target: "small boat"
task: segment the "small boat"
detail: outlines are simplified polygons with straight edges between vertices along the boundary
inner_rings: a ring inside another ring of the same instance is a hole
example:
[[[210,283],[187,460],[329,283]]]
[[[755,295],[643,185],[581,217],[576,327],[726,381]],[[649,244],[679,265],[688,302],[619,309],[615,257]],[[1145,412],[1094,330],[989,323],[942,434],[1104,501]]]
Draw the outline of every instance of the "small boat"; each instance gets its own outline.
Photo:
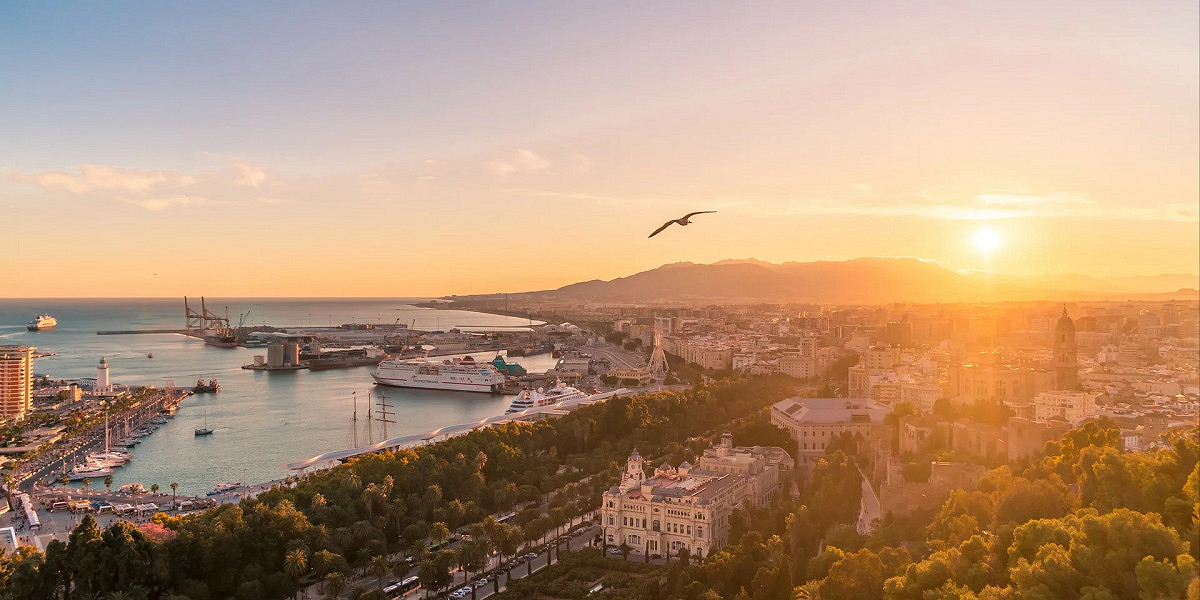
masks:
[[[209,435],[213,433],[213,429],[207,427],[207,413],[205,413],[204,427],[194,429],[194,436],[200,436]]]
[[[148,353],[147,356],[147,358],[151,359],[153,358],[153,354],[152,353]]]
[[[233,483],[221,482],[217,483],[213,490],[209,491],[206,495],[211,496],[220,494],[234,490],[242,487],[241,481]]]

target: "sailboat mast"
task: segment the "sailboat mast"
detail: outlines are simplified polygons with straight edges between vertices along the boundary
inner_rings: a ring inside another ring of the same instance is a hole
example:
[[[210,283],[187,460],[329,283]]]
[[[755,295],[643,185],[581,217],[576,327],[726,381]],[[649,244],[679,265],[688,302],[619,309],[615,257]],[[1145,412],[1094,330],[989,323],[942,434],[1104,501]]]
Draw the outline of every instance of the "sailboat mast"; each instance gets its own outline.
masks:
[[[356,390],[352,394],[354,402],[354,408],[352,416],[352,447],[357,448],[358,446],[357,417],[357,403]]]

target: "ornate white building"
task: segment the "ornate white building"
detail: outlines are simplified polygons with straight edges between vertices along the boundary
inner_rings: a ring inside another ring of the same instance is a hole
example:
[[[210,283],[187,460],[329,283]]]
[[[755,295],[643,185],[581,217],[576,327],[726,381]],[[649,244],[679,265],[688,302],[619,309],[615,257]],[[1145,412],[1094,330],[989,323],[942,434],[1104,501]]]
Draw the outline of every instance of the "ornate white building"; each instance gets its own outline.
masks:
[[[694,556],[706,556],[720,549],[728,542],[729,518],[734,510],[744,505],[762,506],[768,503],[790,484],[794,461],[783,449],[772,447],[733,447],[731,436],[726,432],[720,444],[705,451],[697,466],[684,462],[674,469],[665,463],[657,468],[651,477],[646,477],[643,460],[636,450],[630,455],[620,484],[605,492],[602,499],[601,516],[605,542],[611,545],[625,544],[644,553],[676,555],[684,547]]]

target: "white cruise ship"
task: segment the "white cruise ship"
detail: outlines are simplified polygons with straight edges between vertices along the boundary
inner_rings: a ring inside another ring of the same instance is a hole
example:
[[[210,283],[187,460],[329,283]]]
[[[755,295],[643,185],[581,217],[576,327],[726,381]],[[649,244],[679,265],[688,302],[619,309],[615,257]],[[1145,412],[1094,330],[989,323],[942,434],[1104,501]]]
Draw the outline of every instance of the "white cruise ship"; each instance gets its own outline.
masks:
[[[439,390],[464,391],[491,393],[499,392],[506,378],[489,363],[479,363],[469,356],[460,359],[437,362],[425,360],[388,360],[381,362],[372,376],[377,383],[390,386]]]
[[[505,414],[520,412],[532,408],[546,406],[565,401],[586,399],[589,395],[559,381],[554,387],[548,390],[523,390],[511,404]]]
[[[37,317],[27,324],[27,329],[30,331],[43,331],[53,329],[57,324],[56,318],[46,314]]]

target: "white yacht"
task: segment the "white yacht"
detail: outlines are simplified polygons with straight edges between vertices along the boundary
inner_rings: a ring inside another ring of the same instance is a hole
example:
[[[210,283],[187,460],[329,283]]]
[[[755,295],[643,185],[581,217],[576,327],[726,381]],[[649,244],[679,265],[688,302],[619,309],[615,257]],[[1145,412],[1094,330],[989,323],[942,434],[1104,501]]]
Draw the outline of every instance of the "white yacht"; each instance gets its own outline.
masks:
[[[465,391],[491,393],[499,392],[506,378],[489,363],[480,363],[469,356],[463,358],[438,362],[426,360],[384,360],[371,375],[377,383],[388,386],[440,390]]]
[[[114,470],[110,467],[91,464],[86,465],[80,466],[73,469],[67,474],[67,478],[71,481],[76,481],[84,479],[89,479],[102,478],[112,474]]]
[[[548,390],[523,390],[506,410],[506,414],[520,412],[532,408],[546,406],[566,401],[586,399],[589,395],[560,381],[553,387]]]

